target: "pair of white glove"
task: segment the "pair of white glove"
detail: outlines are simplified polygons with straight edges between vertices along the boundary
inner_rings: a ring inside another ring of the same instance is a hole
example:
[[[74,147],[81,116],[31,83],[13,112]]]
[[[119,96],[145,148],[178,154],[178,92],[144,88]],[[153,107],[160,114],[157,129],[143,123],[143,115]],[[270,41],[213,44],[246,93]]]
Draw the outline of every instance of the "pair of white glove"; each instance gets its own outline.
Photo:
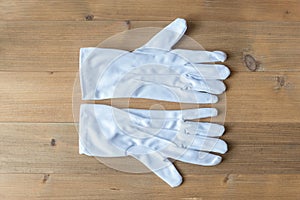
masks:
[[[226,58],[226,53],[219,51],[212,52],[176,49],[171,49],[180,39],[186,30],[186,22],[182,19],[176,19],[151,39],[148,43],[132,52],[115,49],[93,48],[80,48],[80,77],[83,100],[94,100],[124,97],[144,98],[189,103],[215,103],[219,100],[216,95],[225,92],[225,86],[222,81],[228,77],[230,72],[226,66],[218,64],[207,64],[211,62],[223,62]],[[208,152],[223,153],[227,152],[227,144],[222,140],[216,138],[224,134],[224,127],[218,124],[187,121],[200,118],[213,117],[217,115],[217,110],[213,108],[206,108],[172,111],[132,109],[119,109],[104,105],[84,104],[80,108],[79,141],[79,150],[81,154],[100,157],[113,157],[132,156],[141,162],[172,187],[180,186],[183,179],[168,158],[199,165],[208,166],[216,165],[221,162],[221,157]]]

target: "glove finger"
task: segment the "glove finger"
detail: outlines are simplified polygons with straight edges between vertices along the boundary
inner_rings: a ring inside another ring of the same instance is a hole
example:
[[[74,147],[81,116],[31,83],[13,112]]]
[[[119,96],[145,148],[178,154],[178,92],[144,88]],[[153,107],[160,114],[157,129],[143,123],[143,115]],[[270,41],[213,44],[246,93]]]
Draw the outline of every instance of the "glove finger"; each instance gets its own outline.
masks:
[[[141,126],[137,124],[136,125],[132,125],[131,130],[134,130],[135,135],[138,134],[147,138],[152,137],[157,139],[157,141],[161,141],[165,145],[169,145],[170,143],[174,144],[178,146],[185,146],[196,150],[211,151],[221,153],[225,153],[227,150],[227,144],[221,140],[216,139],[211,137],[216,137],[222,135],[224,131],[224,127],[220,125],[216,132],[212,128],[205,130],[197,130],[190,133],[188,129],[186,128],[184,124],[177,127],[165,127],[162,125],[161,127],[147,126]],[[214,126],[215,124],[210,125]]]
[[[212,117],[217,116],[217,109],[213,108],[199,108],[195,109],[177,110],[154,110],[134,109],[122,109],[125,111],[131,114],[129,115],[132,116],[136,116],[151,120],[160,120],[158,119],[167,120],[165,119],[172,120],[190,120],[202,118]]]
[[[161,100],[174,102],[191,103],[205,103],[203,104],[212,103],[216,103],[218,100],[217,96],[203,92],[196,91],[192,89],[192,83],[188,82],[192,80],[186,77],[175,75],[171,75],[163,74],[159,76],[150,76],[148,75],[139,77],[139,79],[135,78],[132,74],[127,77],[119,81],[113,92],[113,98],[122,98],[126,97],[135,98],[143,98]],[[203,85],[208,91],[207,85],[203,84]],[[216,90],[213,87],[212,90]]]
[[[218,80],[200,79],[196,80],[191,77],[187,79],[190,85],[190,86],[186,88],[189,90],[193,90],[210,93],[213,94],[221,94],[226,90],[226,86],[225,85],[222,81]]]
[[[155,48],[164,50],[169,51],[181,38],[184,34],[187,28],[186,23],[187,22],[183,19],[178,18],[175,20],[158,33],[144,45],[136,50],[137,51],[143,51],[143,49],[151,48]]]
[[[194,151],[190,150],[186,150],[186,152],[181,156],[176,159],[179,160],[183,162],[200,165],[205,166],[213,166],[217,165],[222,161],[222,157],[220,157],[220,156],[208,153]]]
[[[136,132],[134,133],[144,132],[150,135],[157,137],[164,138],[169,140],[173,140],[177,134],[185,134],[191,136],[196,135],[210,137],[217,137],[222,136],[225,130],[224,126],[217,124],[211,123],[197,122],[193,122],[185,121],[185,122],[178,120],[148,120],[146,121],[138,122],[134,121],[132,125],[131,129],[139,129],[134,131]]]
[[[211,93],[212,94],[220,94],[224,92],[226,88],[225,84],[221,81],[220,80],[208,79],[195,79],[187,73],[185,77],[175,74],[160,74],[155,76],[151,75],[140,75],[139,74],[138,79],[133,77],[129,79],[132,81],[141,82],[141,84],[159,84],[166,87],[176,87],[183,90],[192,90]]]
[[[148,142],[149,146],[155,147],[155,149],[160,149],[166,147],[170,145],[175,145],[183,148],[204,151],[219,153],[223,154],[228,151],[227,145],[224,141],[220,139],[207,137],[199,135],[190,135],[178,130],[166,129],[161,129],[163,128],[158,129],[147,127],[143,127],[135,126],[131,128],[135,133],[139,133],[139,137],[144,135],[148,138]],[[152,143],[152,141],[158,143],[156,144]],[[162,145],[157,145],[159,142]]]
[[[188,64],[188,66],[193,68],[196,69],[196,72],[193,72],[187,74],[195,79],[214,79],[225,80],[230,74],[230,70],[225,65],[217,64],[197,64],[198,63],[191,65],[192,64]]]
[[[216,137],[222,136],[225,130],[224,126],[217,124],[211,123],[199,122],[185,121],[190,120],[201,118],[212,117],[217,115],[217,109],[213,108],[200,108],[198,109],[191,109],[179,111],[177,110],[173,111],[169,110],[168,111],[160,110],[153,110],[131,109],[123,109],[123,111],[128,111],[131,122],[135,123],[138,126],[147,127],[157,129],[182,130],[184,133],[201,135],[205,136]]]
[[[197,122],[187,121],[181,126],[184,126],[184,129],[186,133],[191,134],[206,136],[211,137],[218,137],[222,136],[225,130],[224,126],[217,124],[213,123],[201,122]]]
[[[160,151],[164,156],[170,158],[181,161],[187,163],[205,166],[214,166],[218,164],[222,161],[222,157],[210,153],[181,148],[173,146],[171,146],[169,147],[164,149]]]
[[[177,87],[173,87],[164,85],[152,84],[144,84],[140,82],[134,82],[128,81],[131,83],[126,86],[130,85],[134,88],[136,88],[136,90],[131,93],[131,95],[129,96],[130,93],[125,93],[125,88],[124,88],[123,92],[121,88],[117,89],[121,91],[122,91],[122,95],[116,95],[114,96],[115,98],[120,97],[143,98],[153,99],[173,102],[192,103],[206,104],[215,103],[218,101],[218,97],[212,94],[209,94],[204,92],[200,92],[192,90],[185,90]],[[128,92],[128,88],[127,86],[127,90]],[[124,85],[122,86],[125,87]]]
[[[199,108],[197,109],[190,109],[182,110],[183,119],[186,120],[191,120],[203,118],[213,117],[217,116],[218,112],[216,108]]]
[[[213,79],[196,79],[192,76],[189,74],[185,74],[185,76],[182,76],[178,74],[158,74],[154,76],[153,75],[134,74],[135,77],[131,76],[126,77],[133,81],[140,82],[144,84],[159,84],[163,86],[170,87],[176,87],[185,90],[192,90],[206,92],[213,94],[220,94],[224,92],[226,88],[226,87],[222,81]]]
[[[219,51],[213,51],[195,50],[177,49],[175,49],[171,51],[171,52],[180,56],[184,58],[189,62],[194,63],[216,62],[224,62],[227,58],[227,56],[225,52]]]
[[[148,168],[164,181],[172,187],[175,187],[179,186],[182,182],[182,177],[177,170],[173,164],[166,158],[161,155],[157,152],[153,153],[145,154],[130,154],[131,156],[135,158],[141,162]]]
[[[191,120],[200,118],[204,118],[217,116],[217,109],[213,108],[197,108],[199,109],[176,110],[154,110],[132,109],[121,109],[129,114],[131,122],[141,127],[146,128],[146,127],[155,129],[157,133],[157,129],[180,130],[184,132],[184,133],[198,135],[213,137],[217,137],[222,136],[225,130],[224,126],[217,124],[211,123],[199,122],[185,121],[187,120]]]
[[[182,144],[185,148],[190,149],[202,151],[212,152],[219,153],[223,154],[227,152],[228,148],[226,143],[222,140],[221,139],[205,137],[196,135],[193,136],[189,135],[184,135],[183,137],[181,136],[176,139],[176,141],[179,145]]]

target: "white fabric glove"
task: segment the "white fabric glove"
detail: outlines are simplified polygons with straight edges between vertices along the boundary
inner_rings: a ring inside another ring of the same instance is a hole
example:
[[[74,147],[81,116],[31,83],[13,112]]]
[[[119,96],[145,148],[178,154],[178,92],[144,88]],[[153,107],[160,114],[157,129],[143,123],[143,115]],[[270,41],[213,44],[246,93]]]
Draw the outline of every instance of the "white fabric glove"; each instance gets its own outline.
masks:
[[[225,66],[220,64],[207,64],[211,62],[222,62],[226,60],[226,54],[221,51],[212,51],[175,49],[171,49],[182,37],[187,28],[185,19],[177,19],[170,24],[152,38],[148,43],[132,52],[117,49],[95,48],[80,48],[80,75],[83,100],[93,100],[128,97],[133,98],[145,98],[177,102],[192,103],[214,103],[218,101],[216,94],[220,94],[224,92],[226,88],[222,81],[228,77],[230,73],[229,69]]]
[[[212,108],[205,108],[177,111],[172,111],[128,109],[118,109],[110,106],[95,104],[82,104],[80,110],[79,141],[80,153],[91,156],[104,157],[113,157],[132,156],[141,162],[158,176],[172,187],[175,187],[181,184],[182,178],[174,166],[167,158],[170,158],[189,163],[206,166],[213,166],[221,163],[221,157],[208,152],[214,152],[224,154],[227,150],[227,144],[222,140],[215,138],[222,135],[224,131],[224,127],[220,125],[209,123],[185,121],[188,120],[209,117],[217,115],[216,109]]]

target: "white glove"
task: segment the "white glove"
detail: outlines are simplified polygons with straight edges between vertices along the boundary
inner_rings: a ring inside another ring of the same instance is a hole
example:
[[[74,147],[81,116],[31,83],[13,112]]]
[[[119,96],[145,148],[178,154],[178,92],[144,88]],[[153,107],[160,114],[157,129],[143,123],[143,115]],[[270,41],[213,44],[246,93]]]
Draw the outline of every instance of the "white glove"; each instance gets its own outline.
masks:
[[[187,120],[215,116],[217,113],[215,108],[205,108],[177,111],[154,111],[134,109],[119,109],[104,105],[82,104],[80,110],[79,141],[80,153],[91,156],[104,157],[110,157],[131,156],[137,159],[172,187],[175,187],[181,184],[182,178],[174,166],[167,158],[171,158],[189,163],[206,166],[218,165],[221,161],[221,157],[207,152],[214,152],[224,154],[227,150],[227,146],[224,141],[213,137],[217,137],[222,135],[224,131],[224,127],[217,124],[186,121]]]
[[[222,62],[226,60],[226,53],[219,51],[215,51],[211,52],[207,51],[186,50],[180,49],[170,50],[181,38],[186,30],[186,23],[184,19],[177,19],[170,24],[152,38],[148,43],[132,52],[117,49],[95,48],[80,48],[80,75],[83,100],[97,100],[101,99],[129,97],[134,98],[145,98],[177,102],[192,103],[215,103],[219,99],[213,94],[220,94],[224,92],[226,88],[222,81],[228,77],[230,73],[229,69],[225,66],[220,64],[206,64],[210,62]]]

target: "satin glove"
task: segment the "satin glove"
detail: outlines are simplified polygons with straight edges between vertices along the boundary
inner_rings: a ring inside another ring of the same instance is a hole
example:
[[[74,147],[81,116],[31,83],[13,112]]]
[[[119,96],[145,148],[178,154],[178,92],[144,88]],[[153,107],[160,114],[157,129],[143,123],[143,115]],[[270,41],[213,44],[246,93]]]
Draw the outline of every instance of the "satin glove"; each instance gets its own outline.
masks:
[[[226,54],[221,51],[188,50],[184,49],[171,49],[181,38],[184,34],[187,28],[185,20],[178,18],[158,33],[143,46],[131,52],[123,50],[91,47],[80,49],[80,77],[83,100],[95,100],[113,98],[144,98],[169,101],[173,102],[194,103],[215,103],[219,100],[216,95],[223,93],[226,88],[222,80],[226,79],[230,73],[229,69],[225,65],[219,64],[213,64],[210,62],[222,62],[226,60]]]
[[[81,154],[100,157],[117,157],[132,156],[141,162],[158,176],[172,187],[180,186],[182,178],[169,158],[188,163],[205,166],[213,166],[219,164],[222,159],[219,155],[212,154],[211,152],[223,154],[227,151],[227,144],[222,140],[215,138],[223,135],[224,127],[221,125],[210,123],[188,121],[193,119],[210,117],[218,115],[216,109],[212,108],[204,108],[179,111],[172,111],[129,109],[118,109],[110,106],[93,104],[82,104],[80,111],[79,136],[79,150]]]

